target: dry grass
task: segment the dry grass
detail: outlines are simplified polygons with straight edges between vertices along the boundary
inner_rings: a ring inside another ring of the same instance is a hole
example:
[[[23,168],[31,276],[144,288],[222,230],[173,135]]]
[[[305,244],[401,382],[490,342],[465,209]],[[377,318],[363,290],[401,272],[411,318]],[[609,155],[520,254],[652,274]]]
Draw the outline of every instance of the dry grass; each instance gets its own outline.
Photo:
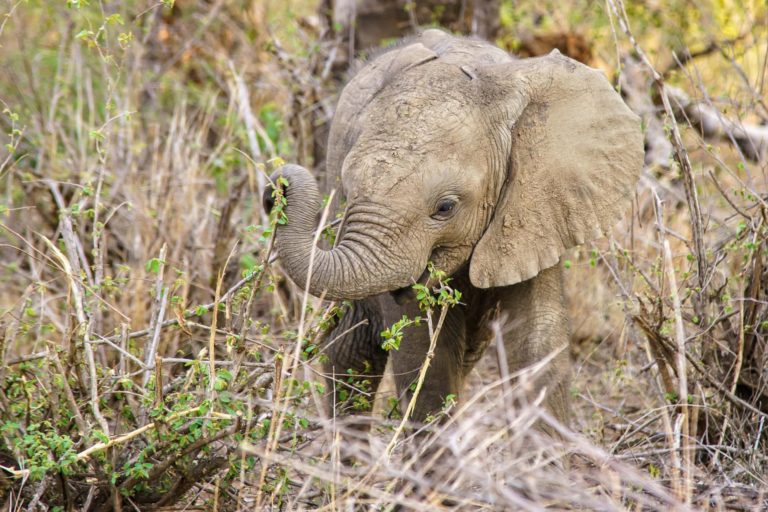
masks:
[[[667,86],[676,85],[730,119],[765,123],[766,9],[732,6],[732,19],[721,21],[713,3],[695,4],[714,31],[736,25],[735,34],[711,38],[722,46],[669,72],[662,33],[672,24],[652,25],[654,4],[624,12],[620,0],[587,9],[574,20],[558,11],[550,24],[594,32],[596,60],[606,69],[617,69],[617,55],[634,57],[668,136],[673,159],[646,167],[631,210],[609,240],[571,252],[566,267],[574,343],[573,425],[556,425],[539,406],[522,399],[537,368],[510,377],[497,365],[500,334],[473,375],[464,399],[421,431],[406,430],[390,445],[400,421],[388,408],[373,418],[370,436],[328,413],[317,362],[336,308],[299,292],[270,260],[270,223],[259,207],[268,159],[279,156],[308,163],[314,134],[338,87],[327,72],[328,42],[318,45],[311,24],[270,3],[199,1],[170,7],[148,1],[72,6],[10,1],[0,7],[12,14],[0,21],[0,96],[5,149],[0,149],[0,499],[6,510],[123,510],[382,509],[398,504],[410,509],[761,510],[768,506],[766,419],[768,412],[766,384],[768,181],[767,159],[749,160],[734,141],[706,139],[686,119]],[[706,42],[699,27],[678,37],[694,52]],[[531,17],[546,5],[521,2],[514,16]],[[291,8],[312,13],[312,2],[297,2]],[[534,425],[543,423],[555,435],[544,435]],[[730,70],[721,84],[711,78]],[[514,37],[513,24],[501,38]],[[585,6],[574,0],[571,13]]]

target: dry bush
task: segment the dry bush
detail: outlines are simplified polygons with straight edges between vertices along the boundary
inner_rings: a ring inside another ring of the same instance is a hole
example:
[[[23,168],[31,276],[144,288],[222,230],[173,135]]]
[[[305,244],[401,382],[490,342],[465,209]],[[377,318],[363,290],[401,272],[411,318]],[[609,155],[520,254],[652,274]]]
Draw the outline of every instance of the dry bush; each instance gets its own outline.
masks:
[[[0,499],[6,510],[213,510],[374,508],[528,510],[579,508],[593,510],[758,510],[767,505],[766,392],[767,180],[765,148],[757,138],[768,119],[763,86],[766,75],[766,14],[765,7],[676,2],[608,3],[503,2],[501,43],[517,48],[533,33],[586,34],[594,63],[608,70],[646,126],[648,162],[630,212],[608,241],[574,251],[565,262],[574,335],[573,426],[556,425],[537,404],[524,401],[534,369],[512,377],[497,365],[503,332],[474,372],[467,395],[426,426],[407,430],[386,398],[369,436],[326,411],[326,385],[317,372],[327,331],[341,312],[335,305],[307,297],[284,279],[271,259],[269,235],[280,212],[267,219],[259,205],[271,157],[310,162],[323,156],[315,133],[330,115],[337,86],[329,72],[334,44],[313,22],[269,3],[225,1],[99,3],[8,2],[0,28],[3,62],[0,90],[5,147],[0,154],[0,262]],[[298,2],[292,7],[312,14],[312,2]]]

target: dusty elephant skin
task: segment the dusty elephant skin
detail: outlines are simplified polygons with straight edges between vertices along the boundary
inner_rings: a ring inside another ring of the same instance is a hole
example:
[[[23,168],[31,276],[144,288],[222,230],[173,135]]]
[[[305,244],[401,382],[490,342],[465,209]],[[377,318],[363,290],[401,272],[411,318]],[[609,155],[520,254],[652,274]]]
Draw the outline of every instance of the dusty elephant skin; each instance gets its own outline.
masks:
[[[389,354],[382,349],[380,331],[403,317],[420,314],[414,301],[398,304],[392,292],[408,287],[421,278],[429,261],[452,276],[465,304],[450,309],[415,409],[414,419],[422,419],[441,408],[447,394],[459,395],[464,379],[491,340],[490,320],[505,319],[505,348],[511,373],[555,353],[538,385],[547,390],[547,405],[558,419],[568,421],[568,327],[559,259],[566,249],[604,235],[625,210],[643,163],[643,145],[639,119],[627,108],[602,73],[554,52],[546,57],[518,60],[488,43],[456,38],[437,30],[430,30],[368,62],[343,90],[331,128],[327,165],[331,183],[336,183],[348,201],[342,230],[333,250],[315,250],[308,292],[329,298],[355,301],[335,332],[341,333],[365,318],[368,322],[328,346],[328,374],[346,376],[348,370],[369,374],[374,389],[390,356],[400,396],[406,396],[427,352],[429,338],[426,326],[407,328],[400,349]],[[287,180],[287,223],[276,230],[276,247],[288,276],[301,287],[306,286],[320,201],[314,178],[303,168],[287,164],[279,171]]]

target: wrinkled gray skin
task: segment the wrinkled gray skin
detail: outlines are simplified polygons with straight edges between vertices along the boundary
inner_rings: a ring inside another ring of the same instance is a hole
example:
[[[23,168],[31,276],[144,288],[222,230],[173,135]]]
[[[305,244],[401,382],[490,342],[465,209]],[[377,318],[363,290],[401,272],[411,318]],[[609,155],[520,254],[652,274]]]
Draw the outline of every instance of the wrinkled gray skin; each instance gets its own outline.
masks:
[[[490,322],[501,319],[509,371],[514,372],[555,353],[533,391],[546,390],[548,408],[563,422],[568,418],[569,335],[559,258],[566,249],[605,234],[627,206],[644,159],[640,123],[601,73],[555,53],[540,58],[517,60],[488,43],[456,38],[436,30],[430,30],[369,62],[343,90],[331,128],[327,166],[331,183],[337,183],[348,202],[337,246],[327,251],[312,247],[321,200],[313,177],[302,167],[288,165],[279,170],[288,180],[286,214],[289,222],[276,230],[276,247],[285,270],[294,282],[317,296],[355,301],[330,340],[365,318],[369,322],[327,345],[329,375],[346,376],[348,370],[369,375],[374,389],[390,355],[399,395],[405,400],[429,349],[428,327],[408,327],[400,349],[389,354],[382,349],[380,331],[405,316],[420,315],[414,300],[403,303],[404,289],[423,278],[429,260],[453,277],[452,285],[463,293],[463,305],[450,309],[413,416],[418,420],[441,409],[446,395],[460,393],[462,383],[493,337]],[[308,271],[313,250],[313,269],[308,280]]]

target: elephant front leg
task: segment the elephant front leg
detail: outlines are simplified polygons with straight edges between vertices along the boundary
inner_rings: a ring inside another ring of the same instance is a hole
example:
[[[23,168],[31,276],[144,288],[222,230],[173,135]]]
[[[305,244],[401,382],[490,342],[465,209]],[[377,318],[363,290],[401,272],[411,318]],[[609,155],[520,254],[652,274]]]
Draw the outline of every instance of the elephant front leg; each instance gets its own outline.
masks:
[[[327,358],[324,364],[324,371],[328,385],[329,407],[333,416],[369,413],[372,409],[375,393],[379,385],[385,369],[388,354],[381,346],[381,332],[385,327],[376,299],[365,299],[354,302],[328,337],[322,349]]]
[[[454,307],[448,311],[445,320],[439,333],[435,349],[419,393],[410,419],[422,422],[443,410],[449,396],[457,397],[460,391],[463,379],[462,370],[462,362],[465,340],[464,312],[462,307]],[[422,319],[419,326],[411,325],[405,329],[403,339],[398,350],[393,350],[391,354],[393,371],[400,403],[401,412],[405,412],[409,403],[413,398],[420,372],[429,352],[430,342],[430,334],[426,319],[415,304],[396,306],[391,298],[386,298],[391,303],[383,308],[388,313],[385,318],[393,324],[405,315],[410,319],[420,315]],[[439,311],[432,316],[436,328]]]
[[[544,390],[546,406],[558,421],[567,425],[569,420],[568,391],[570,379],[569,322],[563,296],[562,271],[559,265],[543,271],[532,279],[512,286],[500,288],[497,294],[501,317],[506,319],[502,329],[509,373],[514,373],[527,368],[534,369],[533,376],[529,381],[529,397],[534,397]],[[545,365],[537,368],[539,364]]]

